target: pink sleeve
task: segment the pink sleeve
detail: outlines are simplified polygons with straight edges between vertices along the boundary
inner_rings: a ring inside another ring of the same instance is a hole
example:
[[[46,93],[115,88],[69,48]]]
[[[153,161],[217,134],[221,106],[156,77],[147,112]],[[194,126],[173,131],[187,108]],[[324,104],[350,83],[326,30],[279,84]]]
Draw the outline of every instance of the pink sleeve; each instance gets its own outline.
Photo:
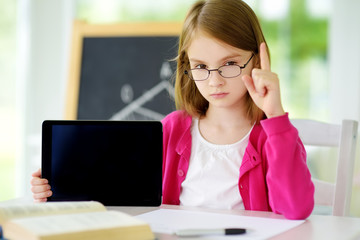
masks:
[[[273,211],[277,213],[282,214],[289,219],[306,219],[311,213],[314,206],[314,186],[311,180],[311,175],[306,163],[306,151],[298,135],[298,131],[291,123],[286,113],[285,115],[261,121],[261,124],[268,138],[265,144],[265,153],[268,164],[268,169],[266,177],[268,188],[269,204]]]

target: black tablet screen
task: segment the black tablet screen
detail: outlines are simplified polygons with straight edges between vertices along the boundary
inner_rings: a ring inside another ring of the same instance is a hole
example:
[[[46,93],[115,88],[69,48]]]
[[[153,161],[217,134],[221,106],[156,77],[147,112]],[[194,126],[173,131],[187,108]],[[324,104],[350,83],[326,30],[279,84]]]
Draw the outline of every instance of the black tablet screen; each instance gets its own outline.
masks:
[[[97,200],[108,206],[158,206],[161,202],[162,156],[162,126],[160,122],[150,121],[44,121],[43,125],[42,164],[42,176],[48,179],[52,188],[53,196],[48,199],[52,201],[70,201]]]

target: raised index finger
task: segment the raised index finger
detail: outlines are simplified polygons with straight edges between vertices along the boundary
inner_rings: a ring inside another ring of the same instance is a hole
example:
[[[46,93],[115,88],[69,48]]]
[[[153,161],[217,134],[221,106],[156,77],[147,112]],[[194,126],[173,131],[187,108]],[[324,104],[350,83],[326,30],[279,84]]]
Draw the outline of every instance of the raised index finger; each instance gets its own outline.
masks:
[[[269,57],[267,51],[265,42],[262,42],[260,45],[260,63],[261,69],[266,70],[270,70],[270,62]]]

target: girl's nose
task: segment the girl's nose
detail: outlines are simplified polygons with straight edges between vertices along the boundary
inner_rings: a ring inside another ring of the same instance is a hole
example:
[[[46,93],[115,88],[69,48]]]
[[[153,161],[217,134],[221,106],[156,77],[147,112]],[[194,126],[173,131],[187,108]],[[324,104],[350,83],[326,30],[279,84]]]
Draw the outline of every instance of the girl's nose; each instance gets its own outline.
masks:
[[[215,87],[220,86],[224,84],[224,80],[222,76],[220,75],[218,71],[211,71],[210,74],[208,81],[209,81],[209,85]]]

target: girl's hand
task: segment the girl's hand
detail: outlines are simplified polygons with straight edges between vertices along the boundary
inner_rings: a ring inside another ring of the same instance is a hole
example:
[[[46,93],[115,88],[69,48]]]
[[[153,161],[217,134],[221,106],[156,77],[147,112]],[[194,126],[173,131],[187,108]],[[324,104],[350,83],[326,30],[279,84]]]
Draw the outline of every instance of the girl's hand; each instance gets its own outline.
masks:
[[[51,188],[49,184],[48,185],[48,180],[46,179],[41,178],[41,171],[39,168],[37,171],[32,174],[31,185],[31,190],[33,193],[33,197],[35,202],[45,202],[47,201],[47,197],[50,197],[52,194]]]
[[[242,79],[250,95],[254,102],[259,108],[263,110],[267,117],[268,118],[279,116],[285,114],[281,103],[279,81],[277,74],[271,72],[270,67],[269,57],[267,52],[265,43],[263,42],[260,46],[260,69],[256,68],[253,68],[251,75],[243,75]]]

